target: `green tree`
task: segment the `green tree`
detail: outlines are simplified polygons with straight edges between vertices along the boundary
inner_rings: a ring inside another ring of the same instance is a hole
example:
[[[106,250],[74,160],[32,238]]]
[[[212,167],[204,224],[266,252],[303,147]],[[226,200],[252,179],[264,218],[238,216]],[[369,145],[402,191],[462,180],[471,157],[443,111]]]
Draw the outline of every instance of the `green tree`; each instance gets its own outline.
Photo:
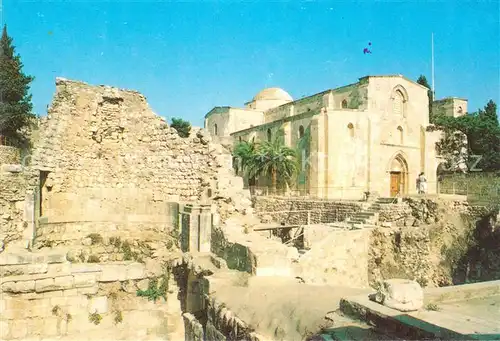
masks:
[[[421,74],[417,80],[417,83],[427,88],[428,89],[427,94],[428,92],[428,98],[429,112],[431,120],[432,122],[432,104],[434,100],[432,91],[430,86],[425,76]]]
[[[29,127],[35,117],[32,111],[31,95],[29,94],[30,84],[34,79],[33,77],[26,75],[22,72],[23,65],[20,56],[15,53],[15,48],[12,38],[8,36],[6,24],[3,29],[0,41],[0,134],[14,145],[19,147],[26,143],[27,139],[23,134],[23,128]]]
[[[248,176],[249,183],[250,187],[255,185],[255,177],[250,177],[249,174],[250,166],[258,146],[255,142],[241,141],[234,148],[232,153],[233,157],[237,159],[239,164],[238,167],[242,172]]]
[[[255,154],[257,149],[257,145],[255,142],[241,141],[234,147],[233,152],[233,157],[236,157],[238,159],[240,168],[243,172],[247,171],[252,159]]]
[[[457,117],[452,117],[438,114],[435,118],[434,127],[443,131],[446,136],[451,136],[458,131],[466,135],[467,139],[467,147],[469,156],[476,155],[481,157],[481,159],[475,168],[480,168],[486,171],[496,171],[500,170],[500,128],[496,110],[496,105],[491,99],[486,105],[483,110],[479,109],[477,112]],[[468,164],[475,163],[476,159],[471,158]],[[453,153],[452,150],[447,152]]]
[[[248,173],[250,177],[265,176],[270,177],[272,186],[272,192],[276,193],[278,185],[283,186],[291,184],[297,174],[299,168],[298,166],[297,155],[295,150],[286,146],[281,135],[277,135],[271,142],[267,141],[258,145],[253,156],[250,160],[248,166]]]
[[[188,122],[180,118],[172,118],[172,120],[171,127],[176,129],[179,135],[179,136],[184,138],[189,137],[191,129],[191,124]]]

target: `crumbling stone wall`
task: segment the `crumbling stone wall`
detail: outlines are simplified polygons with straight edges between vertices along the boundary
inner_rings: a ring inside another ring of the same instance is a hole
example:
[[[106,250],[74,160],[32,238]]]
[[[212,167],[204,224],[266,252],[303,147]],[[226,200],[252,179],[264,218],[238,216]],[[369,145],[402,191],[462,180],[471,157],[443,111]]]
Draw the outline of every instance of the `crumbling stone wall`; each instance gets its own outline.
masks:
[[[0,166],[4,164],[18,164],[20,160],[20,152],[17,148],[9,146],[0,145]]]
[[[470,254],[480,240],[477,235],[479,230],[478,222],[489,213],[486,208],[471,205],[463,201],[453,201],[409,198],[389,215],[391,209],[387,208],[381,216],[386,221],[394,223],[391,228],[380,227],[373,230],[370,248],[370,282],[373,286],[378,280],[397,277],[417,280],[422,286],[441,286],[464,283],[467,279],[457,276],[464,263],[469,263]],[[474,277],[473,271],[466,270],[469,280]],[[470,259],[471,264],[465,266],[474,268],[473,263],[478,260]]]
[[[47,219],[41,223],[39,232],[40,240],[48,238],[79,242],[83,237],[98,230],[117,235],[124,229],[134,230],[151,229],[162,235],[173,227],[172,212],[169,202],[199,200],[216,179],[217,167],[223,167],[224,151],[212,144],[203,131],[194,131],[189,138],[181,138],[173,128],[169,128],[164,119],[154,114],[148,106],[145,97],[138,92],[102,86],[91,86],[87,84],[58,78],[56,84],[56,93],[46,119],[40,123],[39,140],[33,155],[33,165],[46,177],[42,190],[42,216]]]
[[[34,230],[33,219],[34,186],[36,185],[36,177],[32,171],[28,169],[24,172],[21,171],[20,165],[0,165],[0,253],[8,244],[22,244],[26,241],[31,241]]]
[[[357,212],[361,210],[362,204],[357,202],[342,202],[323,200],[309,200],[302,198],[257,197],[254,201],[255,212],[259,217],[269,216],[276,222],[288,224],[305,224],[309,223],[314,224],[327,223],[343,221],[347,218],[352,216]]]

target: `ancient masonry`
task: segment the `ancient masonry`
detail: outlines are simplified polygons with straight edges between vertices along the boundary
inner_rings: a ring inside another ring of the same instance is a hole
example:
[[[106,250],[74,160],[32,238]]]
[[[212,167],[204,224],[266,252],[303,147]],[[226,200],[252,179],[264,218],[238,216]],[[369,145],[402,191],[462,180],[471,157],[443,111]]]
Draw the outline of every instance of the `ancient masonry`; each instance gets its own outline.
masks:
[[[2,146],[0,150],[0,239],[2,287],[0,339],[16,339],[28,337],[48,337],[98,333],[95,339],[123,337],[135,340],[163,335],[183,339],[184,328],[180,303],[174,294],[165,308],[147,305],[147,298],[136,297],[136,290],[148,290],[150,284],[169,272],[160,266],[169,259],[178,257],[179,211],[184,211],[184,202],[210,203],[203,208],[211,215],[218,211],[224,216],[234,212],[245,212],[251,205],[248,193],[242,191],[242,180],[232,175],[230,153],[220,145],[212,143],[210,137],[203,130],[194,128],[189,138],[182,138],[148,107],[144,96],[136,92],[103,86],[95,86],[59,78],[56,82],[56,92],[47,117],[42,119],[34,136],[34,148],[28,156],[21,157],[18,150]],[[111,335],[103,336],[102,331],[121,319]],[[174,280],[163,286],[171,292],[179,292]],[[88,311],[77,313],[73,307],[85,307]],[[94,316],[94,322],[89,322],[90,315]]]

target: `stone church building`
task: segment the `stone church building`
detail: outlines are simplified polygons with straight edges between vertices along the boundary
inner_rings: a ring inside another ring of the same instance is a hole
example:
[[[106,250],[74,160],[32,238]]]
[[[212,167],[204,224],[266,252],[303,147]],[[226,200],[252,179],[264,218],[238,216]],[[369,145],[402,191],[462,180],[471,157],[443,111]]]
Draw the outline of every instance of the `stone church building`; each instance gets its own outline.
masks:
[[[205,127],[214,137],[225,138],[232,137],[233,141],[270,141],[281,133],[286,145],[297,150],[300,158],[300,168],[296,188],[305,195],[322,198],[341,198],[358,199],[363,197],[365,192],[376,193],[384,197],[416,194],[416,177],[423,171],[428,179],[428,194],[437,193],[437,169],[442,160],[436,151],[435,145],[441,136],[441,132],[426,132],[429,122],[428,89],[400,75],[368,76],[359,79],[357,83],[321,92],[295,101],[286,91],[279,88],[264,89],[242,108],[224,107],[215,107],[205,117]],[[467,113],[467,101],[455,97],[434,102],[433,106],[449,115],[458,116]],[[257,186],[266,186],[270,183],[262,178]]]

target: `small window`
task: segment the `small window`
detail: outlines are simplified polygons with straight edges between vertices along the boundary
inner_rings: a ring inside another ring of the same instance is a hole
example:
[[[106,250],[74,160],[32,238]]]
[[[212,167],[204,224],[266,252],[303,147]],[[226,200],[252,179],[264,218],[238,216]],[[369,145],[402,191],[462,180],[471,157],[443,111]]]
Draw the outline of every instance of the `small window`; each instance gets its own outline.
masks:
[[[242,137],[240,135],[239,140],[239,142],[242,142]]]
[[[272,138],[272,134],[271,129],[267,129],[267,138],[268,142],[271,142]]]
[[[398,129],[399,143],[402,145],[404,141],[404,139],[403,128],[400,126],[398,126],[397,131]]]
[[[457,112],[460,114],[464,113],[463,112],[463,110],[461,106],[459,106]]]
[[[217,124],[214,124],[214,135],[217,136],[218,134],[218,129]]]
[[[349,132],[349,135],[352,139],[354,136],[354,127],[352,123],[349,123],[347,127]]]
[[[299,128],[299,139],[303,138],[304,136],[304,127],[301,125]]]
[[[394,114],[399,115],[404,115],[404,97],[403,93],[399,90],[398,89],[395,93],[393,101],[393,110]]]
[[[347,108],[347,101],[345,98],[341,103],[342,108],[345,109]]]

